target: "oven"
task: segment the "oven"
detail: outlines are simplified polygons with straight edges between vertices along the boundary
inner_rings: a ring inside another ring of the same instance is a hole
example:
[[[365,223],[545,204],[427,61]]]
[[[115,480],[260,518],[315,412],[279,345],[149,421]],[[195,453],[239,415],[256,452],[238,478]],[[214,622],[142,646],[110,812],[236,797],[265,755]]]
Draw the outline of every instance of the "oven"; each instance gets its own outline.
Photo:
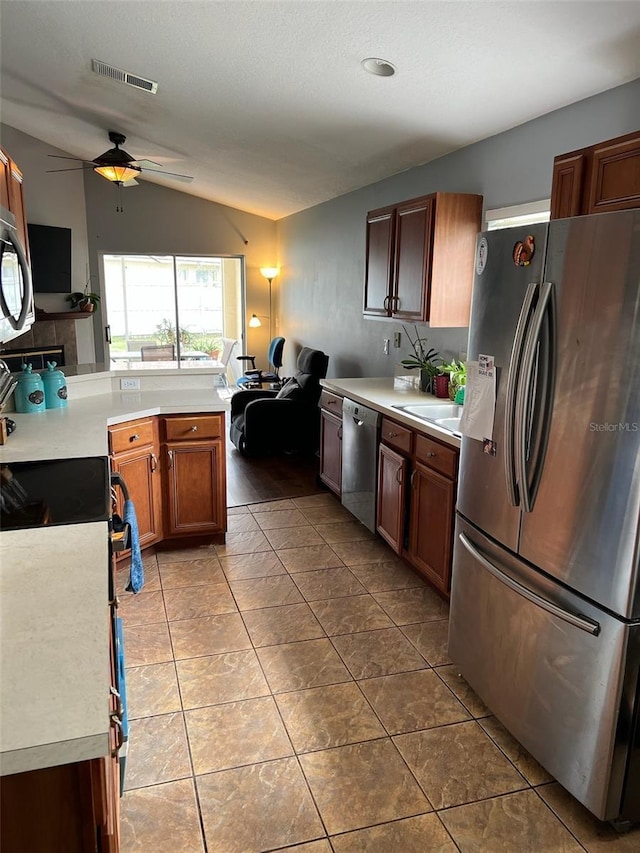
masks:
[[[31,274],[24,248],[21,244],[13,215],[4,208],[0,208],[0,307],[2,311],[0,322],[0,343],[5,343],[27,331],[34,322],[34,306]]]

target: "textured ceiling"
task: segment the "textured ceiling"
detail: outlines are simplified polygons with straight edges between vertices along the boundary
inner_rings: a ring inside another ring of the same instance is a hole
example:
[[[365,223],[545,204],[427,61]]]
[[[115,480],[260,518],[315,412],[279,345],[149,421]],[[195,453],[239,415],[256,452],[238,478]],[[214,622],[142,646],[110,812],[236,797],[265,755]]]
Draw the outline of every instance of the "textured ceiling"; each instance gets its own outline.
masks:
[[[195,176],[189,186],[154,177],[155,182],[275,219],[368,184],[640,76],[640,2],[390,2],[289,0],[146,2],[3,0],[1,15],[2,121],[79,157],[91,159],[110,147],[106,131],[113,128],[127,135],[126,150],[135,157],[154,159],[170,170]],[[158,95],[152,95],[91,73],[92,57],[159,82]],[[399,71],[391,79],[367,75],[359,61],[371,55],[394,62]]]

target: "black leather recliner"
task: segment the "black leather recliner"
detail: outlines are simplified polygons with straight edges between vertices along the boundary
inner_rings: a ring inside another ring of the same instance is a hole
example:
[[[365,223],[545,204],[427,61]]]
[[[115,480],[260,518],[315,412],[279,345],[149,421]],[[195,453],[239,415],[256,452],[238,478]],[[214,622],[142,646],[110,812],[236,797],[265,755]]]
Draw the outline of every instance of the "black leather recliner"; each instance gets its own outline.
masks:
[[[256,390],[245,390],[237,392],[231,399],[231,414],[230,439],[240,452],[247,455],[273,454],[281,452],[314,452],[318,449],[320,417],[318,403],[321,391],[320,380],[326,376],[329,357],[321,351],[304,347],[298,356],[296,374],[285,382],[280,391]]]

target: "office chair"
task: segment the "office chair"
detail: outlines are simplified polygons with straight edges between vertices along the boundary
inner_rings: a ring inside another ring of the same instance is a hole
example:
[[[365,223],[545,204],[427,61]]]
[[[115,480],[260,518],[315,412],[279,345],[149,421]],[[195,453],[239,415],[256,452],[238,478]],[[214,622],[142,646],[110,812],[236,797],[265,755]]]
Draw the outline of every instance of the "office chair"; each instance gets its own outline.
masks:
[[[269,365],[273,367],[273,371],[263,371],[255,368],[255,355],[238,356],[237,359],[242,362],[251,362],[251,368],[245,370],[244,375],[239,378],[236,383],[240,388],[255,387],[260,386],[264,383],[271,383],[278,386],[280,385],[279,369],[282,365],[285,340],[283,337],[274,337],[270,343],[267,356]]]

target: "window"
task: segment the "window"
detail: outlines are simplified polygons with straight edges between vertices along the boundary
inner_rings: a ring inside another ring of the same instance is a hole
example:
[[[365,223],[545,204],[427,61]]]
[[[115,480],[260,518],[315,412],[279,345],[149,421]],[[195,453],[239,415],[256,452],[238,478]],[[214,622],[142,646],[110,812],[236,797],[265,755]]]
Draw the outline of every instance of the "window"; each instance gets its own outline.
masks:
[[[493,230],[522,225],[533,224],[550,221],[550,198],[545,200],[491,210],[487,210],[485,214],[486,230]]]
[[[178,366],[205,366],[222,353],[224,336],[241,340],[244,294],[242,258],[104,254],[102,258],[105,288],[105,305],[110,333],[109,356],[112,363],[119,366],[142,361],[154,363],[159,367],[168,361],[176,362]]]

